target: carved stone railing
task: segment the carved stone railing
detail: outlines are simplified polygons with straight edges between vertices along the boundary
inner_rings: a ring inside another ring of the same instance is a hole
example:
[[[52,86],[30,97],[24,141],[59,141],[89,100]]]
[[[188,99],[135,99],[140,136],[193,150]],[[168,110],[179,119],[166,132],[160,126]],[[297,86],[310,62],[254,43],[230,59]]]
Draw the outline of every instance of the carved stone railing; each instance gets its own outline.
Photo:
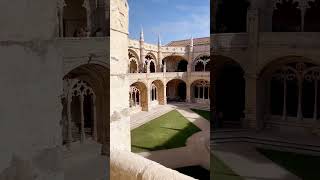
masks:
[[[320,41],[316,41],[316,39],[320,39],[320,33],[318,32],[261,32],[259,38],[259,46],[262,47],[276,47],[307,48],[319,48],[320,46]]]
[[[162,52],[165,53],[174,53],[183,54],[187,52],[187,48],[185,47],[173,47],[165,46],[161,48]]]
[[[222,33],[218,34],[212,34],[211,37],[212,37],[211,42],[211,47],[214,49],[221,49],[240,48],[244,48],[248,47],[248,33]]]
[[[188,73],[186,72],[170,72],[162,73],[164,72],[159,72],[157,73],[130,73],[128,77],[129,81],[131,82],[141,80],[153,79],[164,78],[168,81],[168,80],[173,79],[180,79],[187,80],[188,76]],[[207,80],[210,76],[210,72],[191,72],[191,76],[188,78],[195,79],[203,79]]]
[[[165,167],[155,162],[133,153],[126,151],[115,149],[111,149],[110,158],[110,179],[115,180],[148,180],[152,179],[159,180],[195,180],[194,178],[187,176],[176,171]]]
[[[191,72],[191,76],[194,77],[210,77],[210,72],[204,71],[206,72]]]

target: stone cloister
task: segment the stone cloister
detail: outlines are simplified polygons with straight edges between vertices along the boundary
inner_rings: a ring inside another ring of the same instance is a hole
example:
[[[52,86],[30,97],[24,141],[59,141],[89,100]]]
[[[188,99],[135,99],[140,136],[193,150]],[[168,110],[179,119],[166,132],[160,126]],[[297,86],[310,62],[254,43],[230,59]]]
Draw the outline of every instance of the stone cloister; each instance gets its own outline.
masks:
[[[192,39],[172,42],[165,46],[162,45],[159,36],[157,45],[148,44],[144,42],[144,36],[143,31],[140,32],[140,41],[134,40],[129,40],[128,59],[128,74],[130,82],[129,102],[132,112],[137,112],[140,110],[147,111],[156,105],[163,105],[168,102],[177,101],[209,104],[209,79],[210,59],[208,46],[209,38]]]

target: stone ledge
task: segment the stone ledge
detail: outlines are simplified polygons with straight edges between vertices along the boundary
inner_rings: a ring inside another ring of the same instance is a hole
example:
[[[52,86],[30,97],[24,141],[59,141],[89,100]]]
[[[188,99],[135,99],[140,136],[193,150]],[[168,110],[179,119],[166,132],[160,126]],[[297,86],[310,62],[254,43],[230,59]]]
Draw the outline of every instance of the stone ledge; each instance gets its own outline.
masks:
[[[116,149],[112,148],[110,155],[110,179],[115,180],[148,180],[152,179],[157,180],[195,180],[194,178],[184,175],[174,170],[165,167],[155,162],[142,157],[136,154],[127,151],[123,151]]]

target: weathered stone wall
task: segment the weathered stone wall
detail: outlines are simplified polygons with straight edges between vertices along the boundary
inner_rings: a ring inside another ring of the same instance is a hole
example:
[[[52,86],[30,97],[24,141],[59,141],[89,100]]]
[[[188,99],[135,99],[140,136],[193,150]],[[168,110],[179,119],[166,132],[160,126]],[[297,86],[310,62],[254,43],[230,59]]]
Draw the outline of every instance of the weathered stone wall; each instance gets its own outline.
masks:
[[[0,79],[1,88],[0,117],[1,121],[0,132],[0,179],[31,180],[37,179],[46,180],[63,180],[61,144],[62,144],[61,119],[62,106],[59,98],[62,93],[62,57],[58,55],[56,43],[54,39],[56,35],[56,1],[48,0],[38,0],[34,1],[22,0],[0,1],[0,10],[1,14],[0,19],[1,24],[0,41],[0,56],[1,54]]]

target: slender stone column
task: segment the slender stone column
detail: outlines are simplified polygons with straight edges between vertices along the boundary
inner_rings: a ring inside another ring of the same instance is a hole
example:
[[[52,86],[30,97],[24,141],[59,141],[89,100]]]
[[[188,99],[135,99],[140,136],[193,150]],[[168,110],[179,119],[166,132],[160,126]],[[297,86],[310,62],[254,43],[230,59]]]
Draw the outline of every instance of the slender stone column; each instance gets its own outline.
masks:
[[[86,9],[87,21],[87,29],[90,33],[90,35],[92,31],[91,26],[92,22],[91,24],[91,12],[90,1],[88,0],[84,0],[84,1],[82,6]]]
[[[302,120],[303,119],[302,114],[302,79],[300,78],[298,78],[298,103],[297,118],[298,120]]]
[[[96,142],[97,140],[97,125],[96,110],[96,97],[94,94],[92,97],[92,105],[93,121],[93,138]]]
[[[83,107],[84,103],[84,96],[82,93],[80,96],[80,104],[81,120],[81,140],[80,138],[81,143],[83,143],[85,139],[85,135],[84,120],[84,105]]]
[[[318,80],[319,79],[315,78],[315,91],[314,106],[314,111],[313,118],[316,122],[317,118],[317,106],[318,92]]]
[[[69,150],[71,147],[71,143],[73,139],[72,138],[72,117],[71,110],[72,96],[70,95],[68,95],[67,100],[67,121],[68,119],[67,127],[68,125],[67,130],[67,146]]]
[[[166,84],[164,84],[164,88],[163,92],[164,92],[163,96],[164,100],[162,101],[164,101],[164,105],[168,104],[167,103],[167,97],[166,86],[167,88]]]
[[[150,74],[150,67],[151,61],[148,61],[147,66],[146,64],[147,70],[147,74]]]
[[[66,5],[65,1],[63,0],[59,0],[58,2],[58,6],[59,18],[58,16],[59,20],[58,18],[59,24],[59,36],[62,37],[63,37],[63,14],[64,14],[63,10]]]
[[[286,104],[287,99],[286,101],[287,97],[286,99],[287,93],[287,83],[285,78],[283,81],[284,85],[283,92],[283,108],[282,119],[285,120],[287,119],[287,105],[286,107],[287,103]]]

